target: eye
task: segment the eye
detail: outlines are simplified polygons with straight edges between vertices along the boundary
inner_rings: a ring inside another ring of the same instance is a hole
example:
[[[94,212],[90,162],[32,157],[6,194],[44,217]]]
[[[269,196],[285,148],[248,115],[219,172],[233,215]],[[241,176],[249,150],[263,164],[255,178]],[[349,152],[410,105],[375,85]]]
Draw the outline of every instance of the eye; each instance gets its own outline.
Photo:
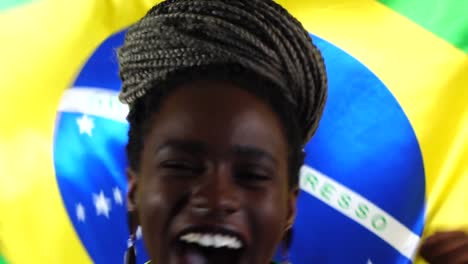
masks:
[[[163,169],[167,169],[172,171],[179,172],[199,173],[202,172],[204,168],[202,164],[198,162],[193,161],[183,160],[171,159],[173,160],[166,160],[160,163],[160,165]]]
[[[261,181],[268,180],[269,178],[269,177],[263,174],[255,172],[250,172],[246,171],[248,172],[240,172],[238,177],[245,180],[254,181]]]
[[[252,185],[256,185],[264,183],[270,181],[272,177],[270,172],[269,171],[262,168],[254,167],[249,167],[245,168],[241,168],[236,171],[235,176],[237,180],[238,181],[243,184]]]

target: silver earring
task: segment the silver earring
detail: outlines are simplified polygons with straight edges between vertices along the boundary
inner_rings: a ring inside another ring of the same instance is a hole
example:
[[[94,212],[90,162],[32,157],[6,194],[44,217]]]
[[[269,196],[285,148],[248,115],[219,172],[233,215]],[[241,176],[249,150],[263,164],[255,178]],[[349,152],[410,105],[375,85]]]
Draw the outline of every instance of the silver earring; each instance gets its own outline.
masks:
[[[289,253],[287,250],[285,253],[284,251],[282,255],[282,259],[280,263],[283,264],[292,264],[292,262],[291,262],[289,257]]]
[[[136,264],[136,251],[135,246],[137,226],[136,217],[136,212],[133,210],[129,210],[127,213],[127,220],[128,226],[130,233],[129,238],[127,241],[127,250],[125,251],[124,258],[124,264]]]
[[[127,249],[124,256],[124,264],[135,264],[136,262],[136,255],[135,242],[134,235],[130,235],[130,236],[127,242]]]
[[[290,260],[289,248],[290,248],[292,241],[293,231],[291,227],[289,225],[285,230],[285,232],[282,245],[282,259],[280,263],[283,264],[292,264],[292,262]]]

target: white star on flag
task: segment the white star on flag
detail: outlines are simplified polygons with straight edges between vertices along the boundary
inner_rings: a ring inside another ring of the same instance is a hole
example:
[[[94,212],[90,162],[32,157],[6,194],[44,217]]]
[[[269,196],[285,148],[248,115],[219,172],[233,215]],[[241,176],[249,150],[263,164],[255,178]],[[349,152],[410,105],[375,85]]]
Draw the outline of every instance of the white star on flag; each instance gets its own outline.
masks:
[[[85,213],[85,209],[84,206],[80,203],[79,202],[76,206],[76,215],[79,222],[85,222],[86,217]]]
[[[369,258],[367,261],[367,264],[373,264],[373,263]]]
[[[79,127],[80,133],[81,134],[87,133],[89,136],[92,136],[92,131],[94,127],[94,125],[93,120],[86,115],[84,115],[80,118],[77,118],[77,123]]]
[[[114,198],[116,204],[122,205],[123,203],[123,199],[122,194],[119,188],[117,187],[116,186],[113,190],[113,194]]]
[[[111,202],[109,198],[105,197],[105,196],[102,190],[101,190],[99,194],[100,195],[93,194],[93,198],[96,209],[97,216],[102,215],[106,216],[106,218],[109,218],[109,213],[111,210]]]

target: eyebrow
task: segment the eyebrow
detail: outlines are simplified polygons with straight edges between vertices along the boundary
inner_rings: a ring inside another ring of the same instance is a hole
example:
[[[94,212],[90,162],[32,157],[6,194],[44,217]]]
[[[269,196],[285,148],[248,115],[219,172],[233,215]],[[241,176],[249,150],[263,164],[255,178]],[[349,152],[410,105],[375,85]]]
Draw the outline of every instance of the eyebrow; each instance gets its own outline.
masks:
[[[201,141],[191,140],[176,140],[172,139],[167,141],[162,144],[155,150],[155,155],[163,151],[170,150],[183,152],[194,155],[200,155],[205,154],[209,151],[207,145]],[[229,153],[238,156],[246,158],[260,159],[264,159],[268,160],[274,164],[274,165],[278,164],[278,160],[271,154],[257,147],[245,145],[235,145],[230,147]]]
[[[162,144],[155,150],[155,154],[157,154],[163,151],[168,150],[173,150],[197,155],[198,154],[202,154],[207,152],[207,148],[206,145],[199,141],[181,140],[168,140]]]
[[[261,159],[263,158],[268,160],[274,164],[278,164],[278,161],[269,153],[259,148],[250,146],[240,145],[236,145],[232,147],[234,154],[241,156],[252,158]]]

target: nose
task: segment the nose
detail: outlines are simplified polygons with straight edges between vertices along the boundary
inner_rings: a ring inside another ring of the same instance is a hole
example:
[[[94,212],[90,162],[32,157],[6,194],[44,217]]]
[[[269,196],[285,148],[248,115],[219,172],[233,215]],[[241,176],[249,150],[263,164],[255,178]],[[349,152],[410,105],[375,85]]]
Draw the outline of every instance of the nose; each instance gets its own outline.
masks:
[[[192,191],[191,204],[191,209],[193,213],[199,216],[224,217],[235,213],[239,208],[239,199],[236,186],[233,180],[229,166],[223,165],[208,171],[200,180],[199,184],[196,185]]]

